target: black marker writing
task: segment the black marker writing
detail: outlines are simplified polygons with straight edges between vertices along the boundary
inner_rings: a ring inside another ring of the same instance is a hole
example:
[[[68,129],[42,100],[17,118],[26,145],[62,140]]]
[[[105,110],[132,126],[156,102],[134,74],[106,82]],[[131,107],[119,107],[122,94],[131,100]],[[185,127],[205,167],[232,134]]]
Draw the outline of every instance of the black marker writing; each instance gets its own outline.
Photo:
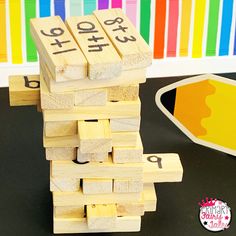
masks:
[[[95,30],[95,26],[92,22],[84,21],[77,24],[77,29],[79,30],[79,34],[86,33],[96,33],[99,31]]]
[[[40,82],[36,80],[30,80],[30,82],[27,76],[24,76],[25,86],[25,87],[33,89],[37,89],[40,88]]]
[[[149,162],[156,163],[158,164],[158,168],[162,169],[163,168],[162,165],[161,160],[162,162],[162,158],[159,157],[155,155],[151,155],[153,156],[148,156],[147,159]]]
[[[65,31],[61,28],[52,28],[50,31],[51,34],[46,33],[42,30],[40,30],[41,33],[46,36],[51,37],[56,37],[61,36],[64,32]],[[59,31],[58,33],[56,32]]]

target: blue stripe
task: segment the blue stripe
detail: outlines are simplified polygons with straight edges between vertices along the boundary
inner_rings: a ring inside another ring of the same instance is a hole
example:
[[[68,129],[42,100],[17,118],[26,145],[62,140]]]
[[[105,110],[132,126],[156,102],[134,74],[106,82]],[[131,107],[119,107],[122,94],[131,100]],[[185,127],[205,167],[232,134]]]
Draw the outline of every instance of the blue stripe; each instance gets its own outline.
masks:
[[[54,0],[54,9],[55,15],[59,15],[62,19],[64,22],[65,18],[65,0]]]
[[[229,53],[230,36],[231,30],[232,21],[233,5],[233,0],[224,0],[223,3],[222,23],[221,28],[220,42],[219,55],[221,56],[228,55]]]
[[[50,0],[41,0],[39,1],[40,17],[45,17],[50,16]]]

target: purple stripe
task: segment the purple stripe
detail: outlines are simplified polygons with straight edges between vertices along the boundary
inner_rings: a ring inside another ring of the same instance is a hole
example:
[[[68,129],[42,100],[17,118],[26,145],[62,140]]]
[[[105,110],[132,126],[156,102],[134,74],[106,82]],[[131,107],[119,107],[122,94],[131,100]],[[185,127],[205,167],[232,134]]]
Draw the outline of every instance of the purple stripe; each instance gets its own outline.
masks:
[[[108,9],[109,5],[109,0],[98,0],[98,8],[99,10],[104,9]]]

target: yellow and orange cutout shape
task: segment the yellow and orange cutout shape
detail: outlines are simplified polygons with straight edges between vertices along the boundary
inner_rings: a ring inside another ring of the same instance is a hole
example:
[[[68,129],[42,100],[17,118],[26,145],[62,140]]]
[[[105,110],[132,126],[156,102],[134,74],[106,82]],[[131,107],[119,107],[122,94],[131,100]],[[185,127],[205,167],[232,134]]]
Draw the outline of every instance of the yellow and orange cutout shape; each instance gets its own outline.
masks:
[[[162,88],[156,94],[156,104],[165,115],[194,142],[199,144],[219,150],[232,155],[236,156],[236,81],[214,75],[208,74],[185,79]]]

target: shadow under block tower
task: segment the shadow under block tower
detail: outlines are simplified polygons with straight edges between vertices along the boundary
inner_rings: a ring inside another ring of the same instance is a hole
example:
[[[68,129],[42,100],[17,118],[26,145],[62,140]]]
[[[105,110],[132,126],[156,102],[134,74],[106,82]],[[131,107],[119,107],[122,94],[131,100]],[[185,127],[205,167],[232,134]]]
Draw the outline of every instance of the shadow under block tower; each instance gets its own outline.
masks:
[[[178,182],[182,180],[183,171],[179,156],[175,154],[143,154],[143,147],[141,138],[139,133],[141,105],[139,97],[139,84],[145,82],[146,67],[151,64],[152,54],[148,46],[127,18],[119,8],[109,10],[95,11],[93,15],[76,17],[72,17],[63,22],[58,16],[31,20],[31,33],[36,45],[40,59],[40,75],[22,75],[9,77],[10,102],[12,106],[25,105],[37,105],[43,115],[44,127],[43,144],[45,148],[46,158],[50,163],[50,190],[53,196],[54,220],[54,233],[114,232],[124,232],[139,231],[141,226],[141,217],[146,212],[156,210],[157,200],[154,183],[165,182]]]

